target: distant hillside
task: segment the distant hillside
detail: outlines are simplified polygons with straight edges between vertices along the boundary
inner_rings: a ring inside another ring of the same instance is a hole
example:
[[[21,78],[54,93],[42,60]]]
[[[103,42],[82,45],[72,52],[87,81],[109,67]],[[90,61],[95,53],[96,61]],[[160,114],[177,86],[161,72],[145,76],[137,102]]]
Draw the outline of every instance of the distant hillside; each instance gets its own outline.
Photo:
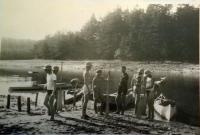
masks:
[[[146,10],[142,9],[134,9],[131,11],[118,8],[112,12],[109,13],[101,19],[96,19],[95,15],[91,16],[90,20],[83,26],[80,32],[72,33],[57,33],[51,36],[46,36],[46,38],[36,43],[35,48],[36,56],[41,59],[71,59],[75,60],[88,59],[119,59],[124,60],[147,61],[177,61],[197,63],[199,62],[199,9],[189,5],[185,4],[178,6],[176,11],[172,12],[173,5],[150,4]]]
[[[33,40],[18,39],[6,38],[2,38],[1,43],[1,50],[0,48],[1,52],[0,59],[29,59],[34,58],[34,54],[33,52],[34,44],[37,42]]]

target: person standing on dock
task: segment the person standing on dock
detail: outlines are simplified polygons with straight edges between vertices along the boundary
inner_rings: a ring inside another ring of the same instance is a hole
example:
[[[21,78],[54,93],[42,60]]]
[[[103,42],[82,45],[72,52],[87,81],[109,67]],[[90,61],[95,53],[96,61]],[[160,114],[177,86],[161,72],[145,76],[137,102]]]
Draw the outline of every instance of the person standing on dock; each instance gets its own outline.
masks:
[[[54,85],[54,90],[50,97],[49,104],[50,102],[50,108],[51,120],[54,120],[54,115],[57,110],[58,110],[58,106],[59,106],[58,102],[59,96],[58,98],[59,95],[57,94],[61,91],[57,91],[59,90],[57,89],[56,88],[57,74],[59,70],[59,67],[55,66],[54,65],[53,70],[52,76],[53,76],[54,83],[55,87]],[[61,105],[62,107],[62,102]]]
[[[103,96],[103,86],[105,85],[104,82],[104,78],[102,76],[102,70],[97,70],[96,73],[95,77],[93,78],[92,85],[93,92],[94,104],[94,110],[96,115],[98,112],[97,104],[99,103],[101,104],[100,111],[100,115],[103,115],[103,98],[102,100]]]
[[[119,114],[121,111],[122,116],[124,113],[126,102],[125,102],[126,100],[126,96],[128,89],[128,81],[129,77],[127,73],[126,72],[126,67],[124,66],[123,65],[121,69],[122,73],[122,74],[120,82],[118,87],[118,91],[116,99],[117,111],[116,113]]]
[[[143,79],[144,75],[144,69],[139,69],[138,74],[136,78],[135,85],[135,92],[134,90],[135,94],[135,111],[136,117],[140,118],[141,117],[143,108],[141,104],[141,100],[144,96],[144,93],[142,93],[143,86],[142,88],[143,82],[141,82],[145,79]]]
[[[52,69],[51,65],[47,65],[46,67],[45,65],[45,71],[47,75],[46,78],[46,85],[47,93],[45,97],[44,104],[47,108],[48,110],[48,115],[51,115],[50,104],[49,100],[50,102],[50,97],[55,89],[56,83],[55,85],[56,77],[53,73],[52,75]]]
[[[56,98],[55,109],[56,113],[58,111],[62,111],[63,103],[62,105],[63,99],[63,91],[61,89],[57,89],[55,95],[56,93]],[[54,66],[53,69],[53,75],[54,73],[58,81],[58,77],[59,67],[58,66]]]
[[[153,107],[155,94],[154,89],[154,84],[153,86],[154,82],[152,76],[152,75],[151,71],[147,70],[145,72],[145,85],[147,100],[148,111],[148,115],[147,119],[153,120],[154,116],[154,105]]]
[[[89,62],[86,63],[86,68],[83,74],[84,83],[83,88],[83,94],[82,103],[83,101],[82,108],[82,114],[81,118],[84,119],[90,118],[89,117],[86,113],[87,105],[89,98],[89,97],[92,92],[92,77],[90,71],[92,67],[92,64]]]

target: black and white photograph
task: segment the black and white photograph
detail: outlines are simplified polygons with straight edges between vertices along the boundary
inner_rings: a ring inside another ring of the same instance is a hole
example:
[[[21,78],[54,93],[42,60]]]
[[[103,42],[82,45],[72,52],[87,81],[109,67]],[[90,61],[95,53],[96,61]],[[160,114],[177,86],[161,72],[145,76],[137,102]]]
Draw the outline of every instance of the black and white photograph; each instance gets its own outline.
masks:
[[[195,0],[0,0],[0,135],[45,135],[78,134],[114,134],[151,135],[200,135],[200,99],[199,80],[200,74],[199,35],[199,16],[200,0]]]

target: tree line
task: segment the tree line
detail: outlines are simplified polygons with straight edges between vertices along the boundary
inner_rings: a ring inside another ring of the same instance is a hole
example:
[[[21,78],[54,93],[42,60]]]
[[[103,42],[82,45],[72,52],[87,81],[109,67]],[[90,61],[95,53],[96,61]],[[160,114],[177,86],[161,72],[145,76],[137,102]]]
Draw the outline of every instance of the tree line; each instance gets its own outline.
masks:
[[[96,19],[95,15],[92,15],[90,19],[82,28],[79,32],[70,32],[66,33],[58,32],[52,36],[47,36],[42,40],[36,42],[33,49],[34,55],[35,58],[50,59],[71,59],[75,60],[88,59],[113,59],[150,61],[155,60],[163,61],[168,60],[177,61],[198,62],[199,58],[199,9],[187,4],[178,6],[176,11],[172,11],[173,6],[169,4],[166,5],[152,4],[147,7],[147,9],[134,9],[131,11],[118,8],[107,14],[104,18]]]
[[[34,54],[33,50],[34,46],[36,43],[36,41],[27,39],[22,39],[18,40],[20,39],[7,38],[3,38],[2,40],[1,38],[0,55],[0,59],[4,60],[9,59],[9,60],[22,59],[32,59],[34,58]]]

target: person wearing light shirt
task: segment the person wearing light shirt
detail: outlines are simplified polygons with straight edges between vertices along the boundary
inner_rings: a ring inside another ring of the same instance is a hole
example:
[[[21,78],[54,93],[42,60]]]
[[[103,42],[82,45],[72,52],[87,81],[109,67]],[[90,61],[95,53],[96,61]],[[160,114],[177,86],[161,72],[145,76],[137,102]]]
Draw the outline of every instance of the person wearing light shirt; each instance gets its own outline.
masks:
[[[96,73],[95,77],[93,78],[92,85],[93,94],[94,104],[94,108],[95,114],[98,114],[98,111],[100,111],[100,116],[101,115],[103,115],[103,95],[104,85],[105,85],[104,83],[105,81],[102,75],[102,70],[97,70]],[[99,110],[97,106],[98,103],[102,104],[100,106],[100,110]]]
[[[48,64],[45,68],[45,71],[47,75],[46,76],[46,85],[47,93],[45,97],[44,104],[47,108],[48,110],[48,115],[51,115],[50,107],[50,103],[49,100],[50,102],[50,97],[55,89],[55,85],[56,77],[53,73],[52,75],[52,67],[49,65]]]
[[[52,80],[54,87],[53,85],[54,89],[52,95],[51,93],[49,104],[50,102],[50,110],[51,116],[50,120],[54,120],[54,115],[57,109],[58,105],[57,106],[58,98],[58,92],[56,88],[57,74],[59,70],[60,69],[56,66],[54,66],[52,76]]]
[[[148,114],[148,115],[147,119],[152,120],[153,120],[154,116],[154,105],[153,107],[154,103],[155,94],[154,89],[154,82],[153,80],[151,71],[147,70],[145,72],[145,86],[147,98]]]
[[[87,64],[86,62],[86,68],[83,74],[84,83],[83,88],[83,94],[82,103],[83,101],[82,106],[82,114],[81,118],[84,119],[88,119],[89,117],[86,113],[87,106],[89,99],[90,94],[92,94],[92,77],[90,71],[92,67],[92,65],[89,61]]]

